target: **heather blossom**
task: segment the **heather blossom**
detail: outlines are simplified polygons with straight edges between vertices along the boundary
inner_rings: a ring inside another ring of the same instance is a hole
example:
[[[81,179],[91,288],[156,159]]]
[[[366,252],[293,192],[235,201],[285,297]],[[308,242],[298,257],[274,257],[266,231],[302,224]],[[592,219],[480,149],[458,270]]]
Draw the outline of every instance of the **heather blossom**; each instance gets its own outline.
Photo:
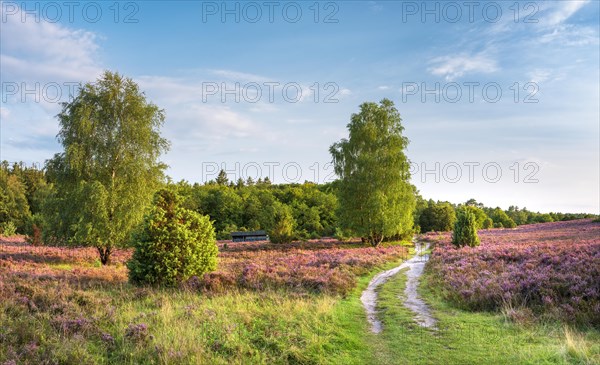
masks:
[[[477,310],[497,310],[507,305],[528,307],[537,315],[558,317],[567,321],[600,325],[600,248],[600,224],[587,220],[535,224],[522,226],[512,230],[497,229],[480,231],[481,247],[455,249],[451,244],[449,234],[426,234],[423,238],[436,242],[437,246],[431,257],[428,269],[435,284],[445,288],[446,298],[464,307]]]

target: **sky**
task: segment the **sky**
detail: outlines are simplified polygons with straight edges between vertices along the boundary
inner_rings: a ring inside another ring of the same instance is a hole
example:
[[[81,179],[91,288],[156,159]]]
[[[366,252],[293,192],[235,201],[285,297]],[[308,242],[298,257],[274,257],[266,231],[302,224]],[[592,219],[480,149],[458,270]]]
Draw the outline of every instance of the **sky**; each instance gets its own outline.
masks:
[[[599,1],[325,1],[321,2],[239,1],[84,1],[0,1],[0,160],[41,164],[62,149],[56,138],[59,129],[56,115],[82,83],[93,82],[106,70],[116,71],[135,80],[148,98],[167,113],[162,135],[171,141],[170,151],[161,158],[169,165],[167,174],[175,181],[203,182],[214,178],[220,169],[226,170],[230,179],[268,177],[277,184],[309,181],[321,183],[334,179],[329,146],[348,135],[346,125],[362,103],[391,99],[400,112],[405,135],[411,140],[406,153],[411,162],[412,180],[424,198],[460,203],[472,198],[489,206],[507,208],[512,205],[543,212],[600,212],[600,82]]]

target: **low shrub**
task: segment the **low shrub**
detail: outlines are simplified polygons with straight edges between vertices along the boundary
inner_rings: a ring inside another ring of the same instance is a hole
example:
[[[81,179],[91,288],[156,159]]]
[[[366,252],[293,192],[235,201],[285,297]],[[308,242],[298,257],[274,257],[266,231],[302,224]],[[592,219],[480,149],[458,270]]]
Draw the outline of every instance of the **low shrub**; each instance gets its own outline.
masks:
[[[157,284],[173,286],[186,280],[194,275],[202,275],[207,272],[213,271],[216,267],[218,250],[215,238],[215,232],[208,216],[202,216],[197,213],[179,206],[181,200],[176,193],[168,190],[161,190],[156,194],[152,211],[146,218],[142,228],[134,237],[134,252],[132,258],[128,263],[130,281],[137,284]]]
[[[7,221],[0,224],[0,235],[8,237],[16,235],[17,231],[17,228],[15,224],[11,221]]]
[[[457,218],[454,227],[452,238],[452,243],[456,246],[460,247],[465,246],[474,247],[480,245],[480,240],[477,233],[477,224],[475,215],[469,210],[464,208],[458,210]]]

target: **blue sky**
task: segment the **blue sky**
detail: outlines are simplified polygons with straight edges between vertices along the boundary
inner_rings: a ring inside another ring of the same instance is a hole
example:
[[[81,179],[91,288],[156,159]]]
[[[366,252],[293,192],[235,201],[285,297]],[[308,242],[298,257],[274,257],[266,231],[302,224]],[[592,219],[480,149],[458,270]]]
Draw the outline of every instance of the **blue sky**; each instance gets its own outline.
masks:
[[[540,211],[599,212],[600,208],[599,184],[600,146],[599,1],[481,2],[346,1],[342,2],[202,2],[198,1],[96,2],[1,2],[1,39],[0,159],[41,163],[61,149],[56,141],[58,100],[66,101],[73,82],[92,82],[105,69],[121,72],[136,81],[152,102],[165,109],[167,117],[163,132],[173,146],[163,160],[170,166],[168,173],[174,180],[205,181],[223,166],[232,178],[268,176],[276,182],[326,181],[332,179],[328,146],[347,135],[346,124],[362,102],[389,98],[396,103],[411,143],[406,153],[413,163],[413,181],[424,197],[462,203],[471,197],[492,206],[517,205]]]

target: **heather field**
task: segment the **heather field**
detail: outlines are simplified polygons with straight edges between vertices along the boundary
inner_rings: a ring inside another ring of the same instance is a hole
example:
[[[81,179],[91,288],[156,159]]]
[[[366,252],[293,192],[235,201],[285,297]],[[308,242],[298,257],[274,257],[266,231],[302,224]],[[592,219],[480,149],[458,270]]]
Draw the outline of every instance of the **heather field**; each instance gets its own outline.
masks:
[[[138,287],[128,284],[126,261],[131,257],[131,250],[116,250],[111,266],[100,266],[95,249],[32,246],[19,237],[2,238],[0,251],[0,364],[431,364],[597,364],[600,358],[598,315],[599,224],[588,220],[522,226],[515,229],[480,230],[481,247],[454,249],[447,234],[428,234],[421,237],[435,243],[418,291],[439,323],[436,330],[416,326],[413,313],[403,306],[402,298],[407,279],[402,271],[379,289],[378,315],[384,325],[381,334],[371,333],[359,296],[376,273],[396,266],[415,251],[410,243],[386,243],[376,249],[357,242],[344,243],[327,239],[285,244],[220,242],[218,270],[186,281],[180,288]]]
[[[204,291],[213,292],[235,287],[256,290],[283,288],[298,293],[309,292],[316,293],[345,294],[355,287],[357,277],[390,261],[396,261],[408,258],[408,247],[394,244],[375,248],[356,243],[339,243],[336,239],[316,240],[305,243],[292,243],[284,245],[268,243],[228,243],[220,245],[220,264],[217,271],[206,275],[202,280],[192,279],[187,285],[191,287],[198,286]]]
[[[465,308],[477,310],[500,310],[518,320],[527,321],[535,317],[561,320],[570,323],[600,327],[600,224],[590,219],[527,225],[512,229],[480,230],[481,246],[474,248],[465,247],[457,249],[452,246],[450,234],[426,234],[424,238],[436,243],[428,268],[433,286],[441,289],[444,298]]]
[[[132,253],[123,249],[115,252],[112,265],[101,267],[95,250],[90,248],[60,248],[31,246],[19,238],[3,239],[0,245],[0,345],[0,363],[12,364],[163,363],[312,363],[323,363],[336,330],[333,310],[342,298],[355,290],[358,278],[379,267],[399,262],[409,254],[406,245],[390,244],[375,249],[358,243],[339,243],[333,239],[280,245],[265,243],[220,243],[219,266],[217,271],[200,278],[192,278],[179,289],[137,288],[128,283],[125,263]]]

